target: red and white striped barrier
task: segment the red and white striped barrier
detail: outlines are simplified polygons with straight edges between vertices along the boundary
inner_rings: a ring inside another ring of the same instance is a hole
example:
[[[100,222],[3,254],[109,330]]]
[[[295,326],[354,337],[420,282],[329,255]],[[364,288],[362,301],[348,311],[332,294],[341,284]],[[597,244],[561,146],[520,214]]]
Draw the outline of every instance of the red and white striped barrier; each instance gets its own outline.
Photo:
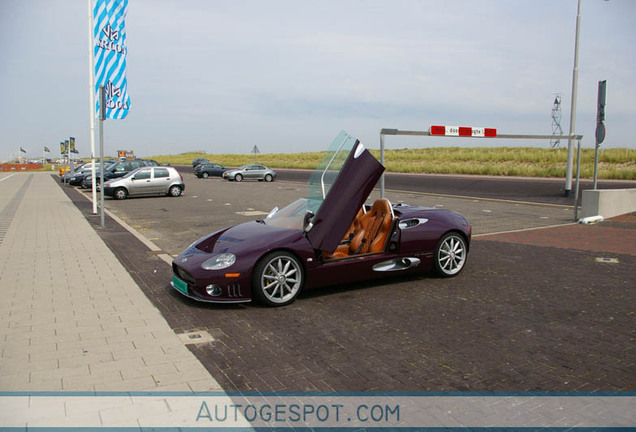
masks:
[[[497,132],[495,128],[471,127],[447,126],[431,126],[429,131],[431,135],[444,136],[454,136],[477,137],[497,137]]]

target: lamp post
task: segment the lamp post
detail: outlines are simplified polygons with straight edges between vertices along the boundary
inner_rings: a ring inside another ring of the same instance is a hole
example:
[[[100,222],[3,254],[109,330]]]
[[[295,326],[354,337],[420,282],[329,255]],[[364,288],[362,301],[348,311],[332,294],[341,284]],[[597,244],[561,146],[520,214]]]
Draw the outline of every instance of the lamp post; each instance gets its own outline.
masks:
[[[568,150],[566,168],[565,197],[569,197],[572,189],[572,172],[573,168],[574,144],[573,136],[575,132],[576,111],[577,95],[578,69],[579,36],[580,34],[580,14],[581,0],[578,0],[576,24],[575,43],[574,62],[572,82],[572,91],[570,115],[570,120],[568,144]]]

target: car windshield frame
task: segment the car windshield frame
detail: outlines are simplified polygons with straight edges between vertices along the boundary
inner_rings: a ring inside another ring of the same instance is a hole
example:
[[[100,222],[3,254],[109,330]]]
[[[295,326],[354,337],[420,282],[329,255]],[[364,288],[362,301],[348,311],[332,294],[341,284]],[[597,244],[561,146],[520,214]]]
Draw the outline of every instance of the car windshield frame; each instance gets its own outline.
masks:
[[[342,130],[328,148],[308,180],[306,197],[298,199],[282,209],[275,208],[263,221],[266,225],[292,229],[305,230],[310,217],[317,213],[343,168],[348,156],[358,141],[357,138]]]

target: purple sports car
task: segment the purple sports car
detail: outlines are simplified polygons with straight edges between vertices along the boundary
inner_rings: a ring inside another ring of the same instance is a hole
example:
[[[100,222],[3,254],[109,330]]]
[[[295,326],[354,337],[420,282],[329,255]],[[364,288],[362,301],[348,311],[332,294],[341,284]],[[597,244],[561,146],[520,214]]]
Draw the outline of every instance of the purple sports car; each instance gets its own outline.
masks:
[[[449,210],[411,206],[405,204],[391,205],[387,199],[381,198],[369,205],[364,204],[385,169],[376,158],[354,137],[342,132],[335,140],[309,181],[307,197],[298,200],[280,210],[274,208],[265,219],[240,224],[218,231],[196,241],[174,260],[172,286],[181,293],[198,301],[222,303],[248,302],[255,298],[270,306],[281,306],[293,302],[302,289],[339,285],[391,275],[415,273],[434,269],[441,277],[451,277],[461,272],[466,263],[472,228],[463,216]]]

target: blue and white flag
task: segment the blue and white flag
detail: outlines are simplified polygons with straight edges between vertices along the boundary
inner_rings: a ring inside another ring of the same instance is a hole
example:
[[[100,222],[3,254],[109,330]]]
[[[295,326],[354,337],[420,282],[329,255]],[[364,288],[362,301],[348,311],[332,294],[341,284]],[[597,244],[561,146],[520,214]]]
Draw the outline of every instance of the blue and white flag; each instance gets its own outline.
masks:
[[[126,57],[127,53],[126,40],[125,20],[127,12],[128,0],[95,0],[93,13],[94,31],[94,54],[95,76],[96,112],[99,112],[99,87],[103,85],[105,89],[105,118],[116,119],[122,119],[126,117],[130,108],[130,100],[127,89],[126,66]]]

